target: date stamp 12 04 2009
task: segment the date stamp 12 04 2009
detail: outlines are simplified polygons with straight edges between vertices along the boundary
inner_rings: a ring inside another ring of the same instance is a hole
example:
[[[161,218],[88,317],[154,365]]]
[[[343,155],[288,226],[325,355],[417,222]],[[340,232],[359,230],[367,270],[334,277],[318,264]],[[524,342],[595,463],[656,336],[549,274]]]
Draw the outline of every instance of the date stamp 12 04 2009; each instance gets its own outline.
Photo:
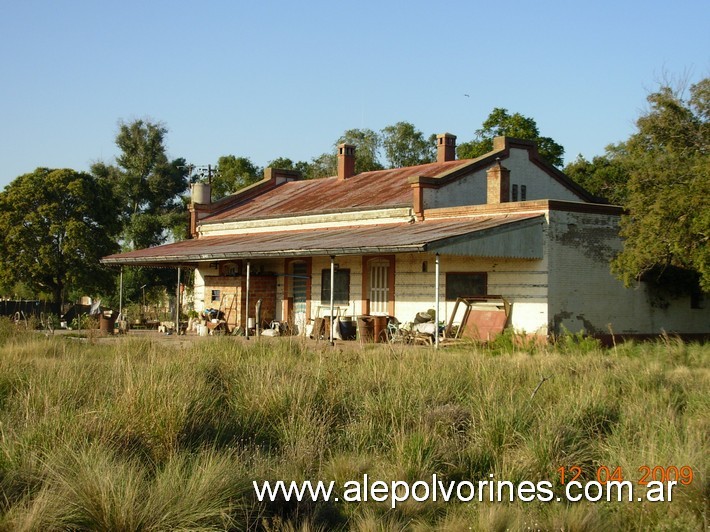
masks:
[[[687,465],[679,467],[671,465],[666,467],[658,465],[654,466],[642,465],[637,470],[635,475],[633,475],[633,480],[640,485],[648,485],[649,482],[659,482],[663,483],[676,482],[682,485],[688,485],[692,483],[693,479],[693,469]],[[603,465],[596,468],[595,474],[597,482],[604,484],[613,481],[618,482],[622,482],[629,479],[629,475],[625,473],[620,466],[612,468]],[[559,476],[560,483],[564,485],[570,482],[578,481],[583,475],[583,469],[578,466],[563,467],[557,469]]]

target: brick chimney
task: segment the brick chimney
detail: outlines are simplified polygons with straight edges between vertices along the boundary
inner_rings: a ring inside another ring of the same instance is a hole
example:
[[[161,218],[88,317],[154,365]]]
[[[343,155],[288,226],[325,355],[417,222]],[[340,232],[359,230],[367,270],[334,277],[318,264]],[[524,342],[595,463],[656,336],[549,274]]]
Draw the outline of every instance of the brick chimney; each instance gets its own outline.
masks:
[[[437,162],[439,163],[448,161],[452,161],[456,159],[456,136],[449,133],[445,133],[437,135]]]
[[[355,174],[355,146],[353,145],[343,143],[337,146],[338,152],[337,156],[338,162],[338,180],[344,180],[351,177]]]
[[[487,170],[487,204],[496,204],[508,202],[510,195],[510,171],[501,164],[500,159],[496,159],[496,163]]]

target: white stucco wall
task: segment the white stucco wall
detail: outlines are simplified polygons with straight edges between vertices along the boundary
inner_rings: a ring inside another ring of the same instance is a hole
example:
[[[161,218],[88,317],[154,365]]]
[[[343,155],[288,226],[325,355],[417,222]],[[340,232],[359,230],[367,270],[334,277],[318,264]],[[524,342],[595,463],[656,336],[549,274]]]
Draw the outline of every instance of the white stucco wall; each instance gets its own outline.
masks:
[[[512,303],[511,325],[519,332],[546,334],[548,321],[546,301],[547,281],[547,270],[544,260],[522,260],[469,258],[442,254],[440,258],[440,277],[439,284],[441,321],[448,321],[456,301],[446,301],[446,272],[487,272],[489,294],[502,295]],[[435,256],[430,254],[403,254],[396,257],[397,272],[396,276],[395,313],[400,321],[411,321],[418,312],[422,312],[435,307]],[[427,261],[427,273],[422,272],[422,261]]]
[[[487,200],[487,183],[485,170],[481,170],[462,177],[440,188],[423,188],[423,195],[424,208],[428,209],[452,207],[485,204]]]
[[[199,313],[209,306],[205,304],[205,275],[217,275],[218,271],[217,268],[212,268],[209,263],[205,263],[195,270],[194,277],[194,310]]]
[[[557,200],[580,201],[578,196],[529,160],[528,150],[511,148],[509,157],[500,161],[510,172],[511,194],[513,184],[518,185],[518,191],[521,185],[526,185],[526,200],[553,199]],[[424,206],[428,209],[483,204],[487,203],[487,180],[486,169],[482,169],[437,189],[424,189]]]
[[[510,157],[502,161],[503,166],[510,170],[510,175],[511,191],[513,184],[517,184],[520,190],[520,185],[526,185],[527,191],[527,200],[552,199],[557,200],[582,201],[576,194],[556,180],[530,161],[527,150],[515,149],[510,149]]]
[[[627,288],[611,274],[609,263],[616,252],[621,249],[621,241],[618,235],[619,217],[615,215],[561,212],[553,211],[550,215],[550,238],[548,244],[550,271],[550,328],[559,330],[562,326],[573,333],[584,329],[588,333],[607,334],[658,334],[662,331],[684,333],[707,333],[710,329],[710,309],[691,309],[689,296],[669,301],[667,308],[661,308],[656,301],[653,305],[646,283],[640,283],[632,288]]]

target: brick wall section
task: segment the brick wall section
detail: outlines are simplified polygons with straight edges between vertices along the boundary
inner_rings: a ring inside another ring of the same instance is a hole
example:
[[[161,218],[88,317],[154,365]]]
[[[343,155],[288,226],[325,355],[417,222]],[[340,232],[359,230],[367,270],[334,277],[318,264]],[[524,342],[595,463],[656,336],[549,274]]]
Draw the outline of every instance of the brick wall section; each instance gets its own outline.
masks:
[[[225,314],[226,319],[230,329],[238,326],[243,328],[246,323],[246,275],[234,277],[205,276],[205,308],[221,308]],[[249,314],[250,318],[255,316],[255,306],[258,299],[262,299],[261,314],[262,322],[270,322],[276,318],[276,298],[277,278],[273,275],[250,275]],[[220,301],[210,301],[212,290],[220,290]],[[230,313],[229,309],[231,305],[233,295],[235,303]]]
[[[276,318],[276,277],[272,275],[258,275],[250,277],[250,290],[249,299],[250,303],[249,316],[251,317],[255,316],[255,307],[258,300],[262,298],[261,311],[261,326],[267,325]],[[246,282],[244,276],[244,283]]]
[[[355,175],[355,146],[353,145],[343,143],[337,146],[338,152],[337,158],[338,164],[338,179],[341,180],[347,179]]]
[[[510,171],[502,165],[499,160],[495,165],[487,170],[487,204],[496,204],[508,202],[510,198]]]
[[[242,315],[240,307],[238,303],[243,293],[241,277],[205,276],[204,301],[205,308],[221,308],[225,315],[225,317],[230,329],[240,324]],[[211,301],[211,295],[213,290],[220,290],[220,301]],[[230,312],[229,308],[231,305],[233,295],[234,297],[234,304]]]
[[[453,161],[456,157],[456,136],[449,133],[445,133],[437,135],[437,162]]]

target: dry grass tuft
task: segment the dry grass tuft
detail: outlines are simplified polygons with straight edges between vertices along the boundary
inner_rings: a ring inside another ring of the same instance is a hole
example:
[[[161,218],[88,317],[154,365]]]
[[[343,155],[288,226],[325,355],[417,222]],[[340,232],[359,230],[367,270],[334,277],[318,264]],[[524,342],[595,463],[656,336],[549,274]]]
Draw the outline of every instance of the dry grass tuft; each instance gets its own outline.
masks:
[[[707,457],[710,428],[710,348],[669,339],[649,344],[620,344],[608,352],[580,338],[554,347],[524,344],[508,338],[485,348],[472,345],[441,350],[310,346],[296,339],[248,343],[229,338],[167,346],[143,337],[92,343],[66,338],[16,334],[0,320],[0,528],[16,530],[57,529],[95,530],[235,529],[300,530],[461,530],[550,529],[581,530],[702,529],[708,500]],[[559,467],[581,466],[584,479],[593,479],[600,465],[620,466],[629,480],[638,481],[640,466],[692,466],[696,476],[691,486],[678,486],[672,503],[641,504],[487,503],[406,502],[393,511],[388,503],[255,503],[251,480],[361,480],[363,475],[382,480],[429,480],[434,473],[442,480],[506,480],[557,481]]]

